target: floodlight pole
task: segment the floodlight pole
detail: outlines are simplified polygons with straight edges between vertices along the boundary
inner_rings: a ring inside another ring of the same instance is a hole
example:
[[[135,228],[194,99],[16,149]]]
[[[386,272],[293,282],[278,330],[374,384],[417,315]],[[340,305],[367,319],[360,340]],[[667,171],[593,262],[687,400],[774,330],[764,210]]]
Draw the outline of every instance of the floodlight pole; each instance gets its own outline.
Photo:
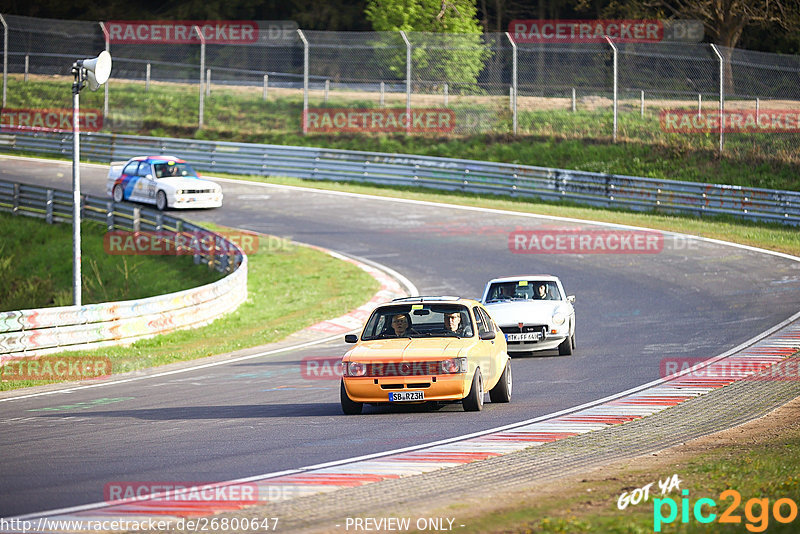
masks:
[[[72,89],[73,99],[73,217],[73,305],[81,307],[81,240],[80,227],[81,223],[80,178],[80,155],[79,98],[80,91],[85,84],[85,76],[83,72],[82,61],[73,63],[72,71],[74,78]]]

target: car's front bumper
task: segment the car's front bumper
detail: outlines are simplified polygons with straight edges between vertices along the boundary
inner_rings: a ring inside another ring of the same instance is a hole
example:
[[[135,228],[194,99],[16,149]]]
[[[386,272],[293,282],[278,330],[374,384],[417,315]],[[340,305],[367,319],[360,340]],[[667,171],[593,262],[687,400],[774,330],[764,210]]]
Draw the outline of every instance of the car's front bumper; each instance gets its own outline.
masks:
[[[184,196],[179,196],[174,198],[171,207],[180,209],[181,208],[214,208],[221,207],[223,198],[221,193],[220,195],[196,196],[198,197]]]
[[[550,350],[557,349],[559,345],[566,339],[566,336],[554,336],[549,336],[544,340],[537,342],[507,342],[507,352],[524,352]]]
[[[424,391],[424,401],[450,401],[463,399],[469,392],[471,385],[471,377],[467,372],[449,375],[430,375],[399,377],[343,377],[346,392],[352,401],[367,403],[389,403],[389,393],[407,391]]]

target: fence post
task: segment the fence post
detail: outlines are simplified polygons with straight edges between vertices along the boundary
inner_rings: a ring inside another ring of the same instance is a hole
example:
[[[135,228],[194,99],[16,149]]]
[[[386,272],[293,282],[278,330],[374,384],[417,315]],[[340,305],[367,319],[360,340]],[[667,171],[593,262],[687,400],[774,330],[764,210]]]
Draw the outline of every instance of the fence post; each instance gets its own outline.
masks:
[[[53,207],[54,191],[51,189],[47,189],[46,196],[46,222],[49,224],[53,224]]]
[[[605,38],[611,47],[613,52],[613,142],[616,142],[617,138],[618,116],[618,52],[617,48],[612,41],[610,37],[606,35]]]
[[[198,35],[201,42],[200,72],[199,85],[199,112],[198,127],[202,130],[204,122],[204,90],[205,52],[205,39],[198,25],[193,26],[193,28]]]
[[[150,80],[151,76],[151,64],[148,62],[146,65],[146,77],[145,92],[149,91]]]
[[[3,79],[2,102],[2,108],[6,108],[7,94],[7,87],[8,65],[8,26],[2,14],[0,14],[0,23],[2,23],[4,30],[4,42],[3,65]]]
[[[760,100],[758,96],[756,99],[756,120],[758,120],[758,116],[760,113]]]
[[[141,226],[141,208],[137,206],[133,208],[132,225],[132,232],[140,232]]]
[[[105,122],[108,116],[109,110],[109,86],[108,79],[104,85],[104,97],[103,118]],[[98,23],[104,35],[105,45],[105,51],[110,54],[110,35],[105,25],[102,21]]]
[[[303,135],[306,135],[308,131],[308,102],[309,80],[309,44],[301,29],[298,28],[297,32],[304,46],[304,62],[303,85],[303,105],[302,128]]]
[[[106,201],[106,221],[107,231],[110,232],[114,230],[114,213],[115,203],[112,201]]]
[[[576,112],[576,90],[573,86],[572,91],[572,111],[573,113]]]
[[[211,90],[211,69],[206,69],[206,96],[210,96]]]
[[[443,87],[444,99],[444,107],[448,107],[448,96],[449,91],[448,87],[448,83],[445,82]]]
[[[380,83],[380,102],[379,100],[380,107],[384,107],[385,103],[384,97],[385,85],[385,84],[382,80]]]
[[[266,101],[268,100],[268,91],[269,75],[265,74],[263,78],[263,100]]]
[[[29,68],[29,56],[27,53],[25,56],[25,63],[24,78],[24,82],[28,82]]]
[[[330,80],[326,78],[324,86],[324,103],[327,104],[328,102],[329,93],[330,87]]]
[[[716,45],[712,43],[710,45],[719,61],[719,130],[719,151],[721,155],[724,148],[724,60]]]
[[[411,63],[412,59],[412,50],[410,42],[407,37],[405,31],[401,30],[400,33],[406,45],[406,124],[407,122],[406,129],[407,133],[410,133],[412,120],[411,119],[411,87],[412,65]]]
[[[506,32],[506,36],[512,47],[512,112],[513,132],[516,136],[518,132],[517,95],[518,91],[518,70],[517,47],[509,32]]]
[[[644,118],[644,113],[645,101],[644,90],[641,90],[640,112],[640,118]]]
[[[702,94],[700,93],[698,93],[698,119],[702,114]]]

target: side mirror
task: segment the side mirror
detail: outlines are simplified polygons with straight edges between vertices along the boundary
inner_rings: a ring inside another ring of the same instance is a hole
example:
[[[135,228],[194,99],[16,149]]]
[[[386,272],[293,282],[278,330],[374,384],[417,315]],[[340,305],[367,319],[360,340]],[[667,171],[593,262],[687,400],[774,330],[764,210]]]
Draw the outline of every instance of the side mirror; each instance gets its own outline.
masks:
[[[153,179],[153,175],[152,174],[148,174],[144,177],[147,179],[151,179],[151,180]]]
[[[494,331],[488,331],[480,334],[480,339],[485,340],[491,340],[495,339],[496,335]]]
[[[574,303],[576,299],[575,295],[570,295],[566,297],[569,302],[574,304]]]
[[[349,334],[345,335],[345,342],[348,343],[357,343],[358,339],[358,336],[354,334]]]

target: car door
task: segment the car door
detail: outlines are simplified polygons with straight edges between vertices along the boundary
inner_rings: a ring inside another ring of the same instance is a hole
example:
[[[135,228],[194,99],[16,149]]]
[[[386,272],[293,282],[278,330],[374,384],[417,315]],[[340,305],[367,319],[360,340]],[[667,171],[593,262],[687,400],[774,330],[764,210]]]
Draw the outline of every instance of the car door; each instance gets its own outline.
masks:
[[[151,166],[149,162],[141,162],[138,171],[140,177],[139,180],[143,185],[141,191],[142,196],[141,201],[155,204],[155,200],[157,191],[157,181],[153,173]]]
[[[496,383],[497,379],[495,365],[493,361],[492,355],[495,350],[495,339],[481,339],[481,336],[493,331],[492,322],[480,307],[476,306],[472,308],[477,327],[478,337],[477,343],[474,349],[483,376],[484,386],[487,390]]]

